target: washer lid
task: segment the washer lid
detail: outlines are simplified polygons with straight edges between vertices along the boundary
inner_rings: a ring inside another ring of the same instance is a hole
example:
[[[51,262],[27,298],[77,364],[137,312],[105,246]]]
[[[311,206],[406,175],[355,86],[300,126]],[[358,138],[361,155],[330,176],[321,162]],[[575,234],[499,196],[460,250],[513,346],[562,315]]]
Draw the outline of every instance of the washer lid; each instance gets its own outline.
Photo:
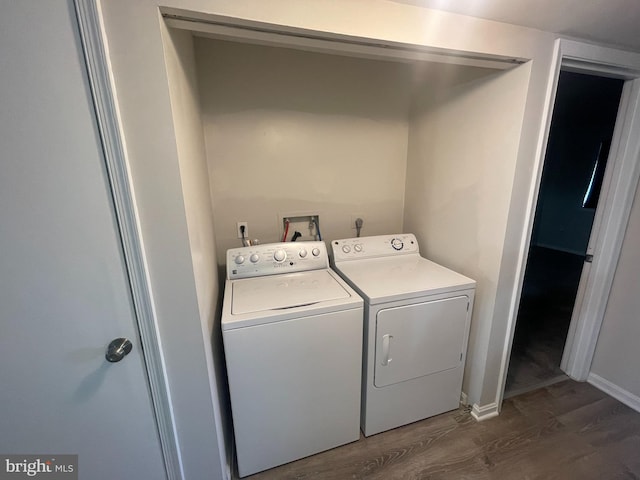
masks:
[[[327,270],[323,269],[305,272],[278,275],[237,280],[232,283],[233,294],[232,299],[231,314],[236,315],[286,309],[315,304],[321,302],[351,298],[350,294]]]
[[[335,267],[349,282],[371,304],[393,301],[466,289],[475,288],[475,281],[424,258],[417,254],[398,257],[388,257],[336,262]]]

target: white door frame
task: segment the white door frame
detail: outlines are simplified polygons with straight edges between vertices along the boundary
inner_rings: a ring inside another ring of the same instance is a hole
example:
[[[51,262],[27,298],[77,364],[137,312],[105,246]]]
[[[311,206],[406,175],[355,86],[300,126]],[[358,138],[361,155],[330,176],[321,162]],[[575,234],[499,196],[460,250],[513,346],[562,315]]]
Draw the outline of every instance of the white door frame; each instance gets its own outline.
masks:
[[[604,49],[574,42],[561,42],[562,68],[626,80],[623,89],[608,161],[608,165],[590,237],[587,254],[593,254],[593,263],[585,263],[583,270],[562,360],[561,367],[570,377],[583,382],[588,377],[613,280],[640,172],[640,55],[625,52],[624,58],[619,54],[617,59],[608,55]]]
[[[106,165],[106,169],[114,202],[114,208],[121,238],[139,332],[150,390],[168,480],[180,480],[184,477],[175,422],[171,407],[171,401],[154,307],[153,299],[143,247],[135,201],[125,150],[124,141],[114,88],[102,19],[96,0],[74,0],[75,7],[96,117]]]
[[[550,73],[550,88],[547,95],[547,102],[541,128],[542,144],[534,169],[526,218],[526,226],[521,245],[517,280],[510,310],[507,340],[501,367],[498,397],[500,406],[503,399],[508,367],[513,340],[536,207],[560,70],[563,69],[625,80],[608,162],[608,166],[596,212],[588,249],[588,253],[594,256],[592,264],[585,264],[583,271],[562,361],[561,367],[572,379],[585,382],[589,373],[598,337],[610,291],[640,173],[640,54],[563,39],[558,39],[555,46],[555,60]]]

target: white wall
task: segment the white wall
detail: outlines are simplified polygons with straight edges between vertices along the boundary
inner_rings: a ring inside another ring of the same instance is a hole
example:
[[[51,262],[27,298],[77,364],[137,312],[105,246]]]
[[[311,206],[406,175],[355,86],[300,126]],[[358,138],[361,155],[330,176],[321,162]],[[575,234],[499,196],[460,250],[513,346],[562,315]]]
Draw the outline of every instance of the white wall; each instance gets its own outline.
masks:
[[[215,256],[216,242],[214,237],[212,205],[207,170],[202,122],[200,115],[199,97],[192,36],[188,31],[168,29],[164,35],[164,42],[172,111],[173,115],[190,249],[204,345],[204,350],[211,394],[211,410],[216,426],[217,444],[199,446],[204,454],[213,460],[212,471],[224,471],[230,463],[230,450],[226,452],[225,445],[230,443],[229,413],[227,401],[223,356],[219,349],[214,347],[221,343],[221,332],[217,305],[220,292],[218,273]]]
[[[640,336],[640,279],[638,273],[640,269],[640,202],[640,189],[637,189],[613,283],[590,372],[597,375],[611,384],[620,392],[628,393],[630,397],[635,397],[635,408],[640,407],[640,376],[637,369],[640,364],[640,349],[638,343]]]
[[[402,226],[410,96],[410,68],[408,64],[360,59],[281,48],[243,44],[198,38],[196,42],[197,61],[202,102],[202,110],[213,199],[219,264],[224,264],[226,249],[240,245],[237,235],[236,221],[247,221],[251,238],[258,238],[263,243],[279,241],[283,229],[278,215],[299,212],[319,212],[321,232],[325,240],[355,236],[350,220],[354,214],[364,218],[363,236],[400,231]]]
[[[470,339],[470,347],[463,389],[472,403],[478,403],[486,367],[486,352],[484,348],[490,333],[512,185],[517,156],[530,70],[529,64],[502,72],[473,69],[456,69],[424,88],[424,94],[413,111],[410,134],[410,152],[408,160],[404,229],[416,233],[424,255],[478,281]]]

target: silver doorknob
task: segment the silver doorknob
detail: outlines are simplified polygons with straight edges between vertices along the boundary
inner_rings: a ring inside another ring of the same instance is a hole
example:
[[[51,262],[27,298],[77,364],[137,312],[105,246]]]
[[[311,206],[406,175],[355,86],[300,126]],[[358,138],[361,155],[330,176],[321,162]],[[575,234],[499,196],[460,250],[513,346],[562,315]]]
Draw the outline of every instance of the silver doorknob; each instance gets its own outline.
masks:
[[[107,351],[105,355],[106,360],[113,363],[118,362],[124,358],[132,349],[132,343],[128,339],[124,338],[117,338],[112,341],[108,346]]]

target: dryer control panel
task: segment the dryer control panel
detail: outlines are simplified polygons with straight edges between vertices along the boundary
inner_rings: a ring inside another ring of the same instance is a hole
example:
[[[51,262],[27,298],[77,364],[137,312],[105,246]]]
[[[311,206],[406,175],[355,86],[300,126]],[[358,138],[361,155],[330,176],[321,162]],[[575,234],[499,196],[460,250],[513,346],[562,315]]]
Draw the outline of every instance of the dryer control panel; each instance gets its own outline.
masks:
[[[396,234],[394,235],[388,235],[361,237],[347,239],[335,240],[331,242],[334,261],[338,262],[343,261],[370,258],[412,254],[419,254],[419,249],[417,241],[413,234]]]
[[[236,248],[227,250],[227,279],[233,279],[246,278],[329,268],[328,255],[326,245],[321,240],[312,242],[284,242]]]

